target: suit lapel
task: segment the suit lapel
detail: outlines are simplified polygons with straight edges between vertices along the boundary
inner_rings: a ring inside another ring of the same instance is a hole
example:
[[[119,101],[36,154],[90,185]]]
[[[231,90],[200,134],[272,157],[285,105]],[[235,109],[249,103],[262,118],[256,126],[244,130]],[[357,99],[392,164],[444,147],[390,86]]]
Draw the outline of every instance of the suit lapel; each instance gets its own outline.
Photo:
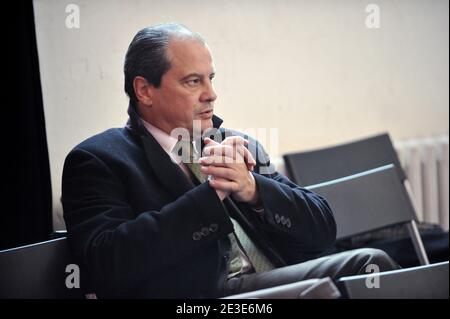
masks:
[[[142,143],[148,163],[163,187],[176,198],[182,195],[194,186],[186,176],[179,166],[172,161],[170,157],[143,125],[135,108],[134,104],[130,101],[128,109],[129,118],[126,127],[135,137],[138,140]]]
[[[192,183],[181,169],[178,164],[174,163],[169,156],[157,142],[151,134],[141,136],[141,137],[146,155],[148,161],[153,171],[161,183],[173,196],[177,198],[195,186]]]

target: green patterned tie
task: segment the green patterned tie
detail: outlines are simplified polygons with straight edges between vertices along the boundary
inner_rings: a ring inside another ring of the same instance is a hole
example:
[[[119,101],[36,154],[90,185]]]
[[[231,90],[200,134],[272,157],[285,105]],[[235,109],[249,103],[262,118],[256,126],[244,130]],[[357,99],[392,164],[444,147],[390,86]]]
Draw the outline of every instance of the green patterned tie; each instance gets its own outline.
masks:
[[[234,226],[234,233],[229,234],[229,238],[231,242],[230,271],[228,277],[234,276],[240,273],[242,270],[243,265],[239,247],[241,247],[255,269],[256,272],[261,272],[271,270],[275,268],[265,255],[261,252],[251,240],[236,220],[230,217],[231,220]],[[184,163],[190,170],[197,180],[202,183],[206,181],[207,177],[200,170],[201,166],[198,162],[199,157],[194,150],[192,143],[184,141],[178,141],[178,149],[182,149],[182,155],[178,152]],[[226,211],[227,209],[224,204],[223,206]]]
[[[275,269],[274,265],[270,261],[258,248],[247,235],[238,222],[234,219],[230,218],[233,223],[234,227],[234,232],[240,243],[248,258],[251,262],[256,272],[262,272],[271,270]]]
[[[207,177],[203,174],[202,174],[200,170],[201,166],[198,162],[199,157],[197,153],[195,152],[194,148],[193,143],[188,141],[180,140],[174,148],[175,153],[177,153],[183,163],[186,165],[197,180],[202,183],[206,181]]]

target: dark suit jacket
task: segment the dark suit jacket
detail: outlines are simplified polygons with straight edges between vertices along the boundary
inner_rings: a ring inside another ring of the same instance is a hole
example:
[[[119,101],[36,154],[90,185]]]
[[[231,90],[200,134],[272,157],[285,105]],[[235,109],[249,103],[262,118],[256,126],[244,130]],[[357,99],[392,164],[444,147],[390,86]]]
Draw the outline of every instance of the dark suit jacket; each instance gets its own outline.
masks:
[[[164,298],[212,298],[222,296],[230,249],[228,234],[233,231],[233,226],[214,189],[207,182],[194,186],[141,123],[133,107],[129,107],[130,118],[125,128],[110,129],[88,139],[77,146],[67,156],[64,166],[62,186],[62,201],[69,242],[82,270],[82,285],[89,278],[98,297]],[[254,175],[264,208],[264,219],[260,217],[245,204],[226,199],[225,203],[230,214],[239,221],[248,234],[276,266],[282,266],[311,259],[333,244],[336,232],[334,219],[330,208],[324,199],[313,193],[299,187],[277,172],[261,173],[261,169],[270,165],[267,155],[255,140],[250,139],[251,149],[258,150],[254,156],[257,161]],[[220,134],[235,135],[241,133],[220,129]],[[221,120],[215,117],[214,122],[216,127],[220,126]]]

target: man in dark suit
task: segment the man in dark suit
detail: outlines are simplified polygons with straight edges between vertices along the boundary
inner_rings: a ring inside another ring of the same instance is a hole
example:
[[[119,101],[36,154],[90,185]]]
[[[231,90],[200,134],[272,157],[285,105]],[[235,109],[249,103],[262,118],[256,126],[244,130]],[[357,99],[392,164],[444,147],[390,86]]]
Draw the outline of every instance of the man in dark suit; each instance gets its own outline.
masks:
[[[136,34],[127,51],[125,62],[125,89],[130,99],[129,120],[125,128],[111,129],[90,138],[75,147],[66,158],[63,175],[62,200],[69,242],[84,274],[88,274],[97,297],[191,298],[216,297],[289,283],[305,279],[329,276],[334,279],[347,275],[365,273],[366,265],[375,264],[383,271],[398,267],[384,252],[373,249],[362,249],[317,259],[313,259],[334,243],[336,231],[332,212],[325,199],[296,185],[273,169],[268,156],[258,142],[238,132],[220,128],[221,120],[212,114],[216,96],[212,83],[215,72],[210,50],[201,36],[178,24],[164,24],[143,29]],[[197,133],[203,138],[194,138]]]

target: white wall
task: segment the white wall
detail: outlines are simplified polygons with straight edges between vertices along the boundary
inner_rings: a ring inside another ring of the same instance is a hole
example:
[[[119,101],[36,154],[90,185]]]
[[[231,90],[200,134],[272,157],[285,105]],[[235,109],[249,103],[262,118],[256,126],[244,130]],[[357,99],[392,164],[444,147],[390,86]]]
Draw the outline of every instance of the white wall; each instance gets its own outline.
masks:
[[[123,91],[123,61],[127,47],[133,36],[140,28],[157,23],[177,21],[204,35],[213,51],[217,68],[216,87],[219,97],[216,103],[216,113],[225,119],[224,126],[235,128],[279,128],[280,144],[272,152],[275,157],[287,152],[334,144],[388,130],[394,140],[448,133],[449,38],[448,1],[432,0],[348,1],[198,0],[121,0],[34,0],[38,46],[54,198],[55,226],[61,227],[60,185],[63,161],[70,149],[85,138],[110,127],[123,126],[126,120],[127,99]],[[66,29],[66,7],[71,2],[80,7],[80,29]],[[376,3],[380,9],[380,29],[366,28],[366,5]]]

